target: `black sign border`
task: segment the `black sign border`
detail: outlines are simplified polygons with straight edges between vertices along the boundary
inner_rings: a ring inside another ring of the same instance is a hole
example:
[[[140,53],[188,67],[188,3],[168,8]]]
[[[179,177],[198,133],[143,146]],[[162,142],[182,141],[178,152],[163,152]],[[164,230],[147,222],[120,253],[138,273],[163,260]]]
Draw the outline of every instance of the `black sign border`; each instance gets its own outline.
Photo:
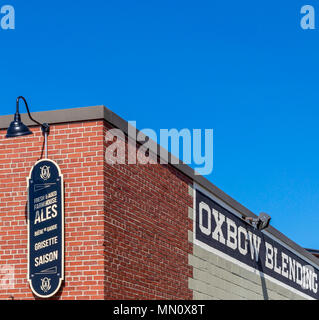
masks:
[[[28,266],[27,270],[28,276],[28,281],[33,294],[40,298],[50,298],[54,296],[60,289],[65,276],[64,255],[65,257],[65,230],[64,199],[64,180],[62,172],[58,164],[54,161],[50,159],[41,159],[34,164],[29,173],[29,176],[26,178],[27,182],[27,193],[28,201],[27,205],[28,217],[28,221],[27,226],[28,224]],[[62,257],[61,276],[59,279],[59,284],[54,292],[48,295],[41,295],[35,291],[32,285],[32,281],[29,276],[30,272],[30,259],[29,261],[30,253],[30,214],[29,191],[29,183],[31,179],[33,170],[35,166],[42,162],[50,162],[55,165],[58,170],[61,181],[61,211],[62,219],[61,217],[62,223],[62,229],[61,233],[62,235]]]

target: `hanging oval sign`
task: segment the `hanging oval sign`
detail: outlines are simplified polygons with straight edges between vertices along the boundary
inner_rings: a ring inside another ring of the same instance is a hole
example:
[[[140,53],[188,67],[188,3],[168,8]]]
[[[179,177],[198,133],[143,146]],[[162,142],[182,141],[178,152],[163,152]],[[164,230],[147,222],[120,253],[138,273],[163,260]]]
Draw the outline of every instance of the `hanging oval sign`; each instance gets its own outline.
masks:
[[[48,298],[57,293],[64,278],[64,191],[63,176],[58,165],[52,160],[45,159],[37,162],[31,170],[29,177],[27,178],[28,188],[28,279],[32,290],[35,295],[42,298]]]

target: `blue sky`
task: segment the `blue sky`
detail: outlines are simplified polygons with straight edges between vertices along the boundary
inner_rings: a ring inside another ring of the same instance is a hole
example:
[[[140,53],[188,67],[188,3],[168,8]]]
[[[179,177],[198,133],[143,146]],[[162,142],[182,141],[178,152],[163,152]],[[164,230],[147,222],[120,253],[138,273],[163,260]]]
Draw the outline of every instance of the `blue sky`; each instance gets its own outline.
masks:
[[[319,29],[303,31],[300,26],[300,10],[303,5],[312,4],[319,16],[319,2],[298,0],[280,1],[271,0],[263,1],[238,0],[221,1],[153,0],[137,1],[108,0],[70,1],[0,0],[0,6],[7,4],[14,5],[16,12],[16,30],[0,30],[0,93],[0,114],[14,114],[16,96],[26,96],[32,111],[99,105],[103,104],[127,120],[136,120],[138,129],[151,128],[157,131],[162,128],[214,129],[214,171],[207,178],[231,196],[257,214],[263,210],[272,216],[272,225],[302,246],[319,249],[318,229],[319,223],[319,153],[318,149],[319,85]]]

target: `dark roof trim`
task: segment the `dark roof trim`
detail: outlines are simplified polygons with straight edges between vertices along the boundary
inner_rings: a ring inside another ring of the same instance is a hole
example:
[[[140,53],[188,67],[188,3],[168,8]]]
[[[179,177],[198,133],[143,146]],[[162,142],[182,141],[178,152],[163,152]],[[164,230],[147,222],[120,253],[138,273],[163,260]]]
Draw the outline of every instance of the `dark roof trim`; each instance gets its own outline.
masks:
[[[128,132],[128,122],[126,121],[106,107],[101,105],[101,106],[88,107],[67,109],[32,113],[33,117],[38,121],[42,123],[46,122],[51,124],[98,120],[103,119],[115,127],[120,129],[127,134]],[[185,164],[170,164],[192,179],[196,183],[203,187],[230,206],[239,212],[244,216],[251,217],[255,217],[256,215],[217,187],[204,177],[200,175],[196,175],[194,170],[189,166]],[[288,238],[279,231],[271,226],[266,230],[275,237],[283,242],[297,252],[319,266],[319,260],[308,251],[297,244]],[[9,115],[5,116],[0,116],[0,129],[7,129],[13,119],[13,115]],[[26,114],[22,114],[22,121],[29,126],[37,126],[28,117]],[[174,158],[169,152],[169,160]],[[162,146],[158,146],[159,150],[163,150]]]
[[[306,250],[313,254],[318,254],[319,256],[319,250],[315,249],[307,249],[306,247]]]

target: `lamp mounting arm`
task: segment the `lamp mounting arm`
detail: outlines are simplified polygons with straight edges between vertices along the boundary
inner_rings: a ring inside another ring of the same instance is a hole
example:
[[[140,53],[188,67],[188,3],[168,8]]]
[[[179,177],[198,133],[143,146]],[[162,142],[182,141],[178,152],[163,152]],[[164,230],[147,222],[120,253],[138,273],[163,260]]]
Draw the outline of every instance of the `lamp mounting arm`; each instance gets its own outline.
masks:
[[[21,99],[24,101],[28,114],[29,118],[34,122],[40,126],[42,130],[42,132],[48,134],[50,130],[49,124],[45,123],[42,124],[34,119],[31,115],[30,112],[26,99],[22,96],[19,96],[16,101],[16,114],[19,114],[19,103]]]

